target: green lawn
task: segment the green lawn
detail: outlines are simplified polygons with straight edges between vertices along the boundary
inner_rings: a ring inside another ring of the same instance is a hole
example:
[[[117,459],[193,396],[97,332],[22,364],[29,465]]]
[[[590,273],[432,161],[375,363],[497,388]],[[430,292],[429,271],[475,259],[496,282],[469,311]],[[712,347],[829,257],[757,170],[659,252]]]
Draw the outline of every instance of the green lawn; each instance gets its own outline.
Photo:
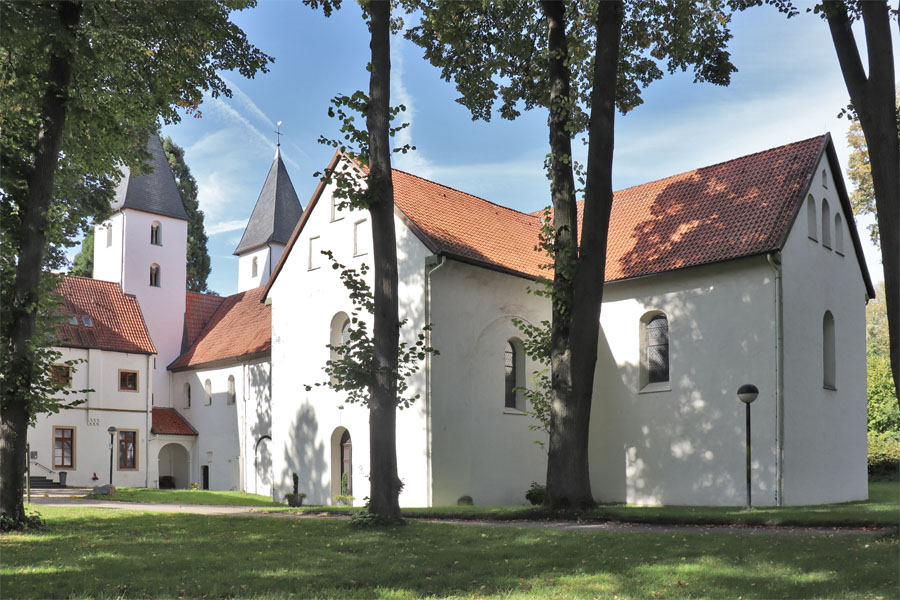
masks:
[[[116,492],[113,496],[101,495],[90,495],[91,498],[126,502],[206,505],[259,506],[285,506],[274,502],[269,497],[241,492],[173,489],[125,488],[116,488]]]
[[[900,543],[896,537],[841,535],[787,535],[716,533],[615,533],[412,522],[407,526],[385,530],[354,530],[344,521],[290,518],[200,516],[53,507],[39,507],[49,526],[42,531],[1,535],[0,584],[4,598],[85,597],[378,597],[399,598],[436,597],[585,598],[778,598],[787,597],[896,598],[900,592]]]
[[[504,507],[476,506],[462,506],[403,509],[406,518],[481,520],[523,520],[568,519],[588,521],[603,521],[610,520],[641,523],[721,525],[726,524],[749,525],[820,526],[888,526],[897,527],[900,523],[900,481],[869,482],[869,501],[814,506],[754,508],[749,512],[740,507],[648,506],[604,505],[590,511],[552,512],[539,507],[508,506]],[[344,514],[361,510],[358,508],[332,507],[303,507],[300,511]]]

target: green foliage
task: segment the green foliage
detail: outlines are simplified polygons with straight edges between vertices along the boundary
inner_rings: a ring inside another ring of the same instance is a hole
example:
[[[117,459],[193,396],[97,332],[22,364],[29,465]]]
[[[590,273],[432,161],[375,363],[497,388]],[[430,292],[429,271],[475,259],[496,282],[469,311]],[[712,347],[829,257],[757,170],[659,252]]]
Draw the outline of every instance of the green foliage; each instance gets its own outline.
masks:
[[[546,497],[546,486],[533,481],[525,494],[526,499],[533,505],[543,505]]]
[[[421,20],[405,36],[424,49],[426,59],[441,70],[442,78],[455,84],[460,97],[456,100],[470,110],[474,119],[490,120],[495,108],[503,119],[516,119],[522,111],[539,107],[550,108],[548,31],[538,0],[490,2],[444,2],[434,0],[421,3]],[[617,107],[624,114],[642,104],[641,90],[668,72],[693,70],[695,80],[727,85],[735,69],[725,48],[730,37],[731,8],[722,0],[699,3],[683,0],[660,2],[653,0],[633,0],[626,3],[616,96]],[[596,34],[594,30],[596,5],[592,0],[578,0],[567,5],[569,65],[572,75],[569,104],[563,108],[572,111],[572,135],[587,129]]]
[[[378,370],[374,357],[374,343],[366,318],[374,313],[374,301],[371,289],[366,280],[369,267],[363,262],[358,269],[349,268],[335,260],[331,251],[321,251],[331,262],[333,270],[339,270],[342,283],[347,290],[353,307],[346,332],[347,340],[339,345],[328,344],[334,358],[327,361],[324,370],[329,378],[327,382],[304,386],[309,390],[314,386],[326,386],[345,393],[344,401],[369,406],[369,389],[374,383]],[[421,395],[406,396],[409,378],[418,371],[427,354],[438,355],[439,351],[426,344],[426,332],[431,331],[431,325],[425,325],[413,345],[402,342],[398,345],[398,363],[397,371],[388,375],[396,381],[397,405],[401,408],[409,408]],[[407,323],[405,319],[399,322],[400,329]]]
[[[349,492],[349,474],[345,472],[341,476],[341,495],[347,495]]]
[[[406,525],[405,521],[401,519],[394,519],[367,511],[363,510],[352,515],[350,519],[350,524],[353,529],[373,529],[402,526]]]
[[[900,470],[900,434],[893,432],[882,433],[869,431],[868,436],[868,471],[871,478],[896,478]]]
[[[42,518],[41,514],[36,511],[28,511],[23,520],[17,520],[10,517],[5,513],[0,513],[0,533],[4,533],[16,531],[23,531],[44,529],[46,525],[46,521]]]
[[[80,250],[73,260],[73,264],[69,274],[79,276],[91,278],[93,273],[94,232],[93,228],[89,228],[86,232],[82,241]]]
[[[199,208],[197,183],[184,159],[184,150],[172,141],[170,137],[166,137],[163,141],[163,146],[169,165],[173,172],[182,201],[188,216],[187,263],[187,291],[210,293],[207,287],[207,279],[210,272],[210,259],[207,248],[208,238],[205,231],[204,222],[204,213]]]
[[[867,395],[868,431],[879,433],[893,433],[900,438],[900,406],[897,399],[890,364],[889,335],[885,295],[884,282],[880,282],[876,287],[876,298],[868,303],[866,309],[867,333]]]
[[[299,493],[299,477],[297,473],[296,472],[292,474],[293,484],[293,494],[296,494],[295,495]]]
[[[869,214],[876,214],[876,203],[867,143],[858,117],[855,108],[851,105],[841,113],[847,115],[851,122],[847,134],[847,141],[851,151],[848,164],[847,176],[854,189],[850,196],[851,205],[854,215]],[[868,226],[871,239],[876,246],[880,247],[880,238],[877,220]],[[895,96],[898,127],[898,134],[900,134],[900,86]]]
[[[108,213],[115,186],[121,176],[117,166],[127,164],[137,172],[149,157],[144,143],[160,119],[168,123],[179,121],[181,109],[196,113],[205,92],[214,97],[231,94],[218,73],[235,70],[248,77],[265,70],[270,58],[251,45],[241,30],[229,20],[232,11],[254,6],[253,0],[151,2],[131,1],[85,3],[73,39],[57,18],[57,3],[0,2],[0,154],[0,226],[3,242],[0,246],[0,328],[4,351],[0,369],[0,394],[4,408],[11,402],[24,403],[30,416],[53,409],[54,401],[48,396],[47,369],[57,357],[47,347],[56,340],[49,320],[54,308],[51,294],[56,282],[51,272],[66,267],[65,250],[80,231],[85,231],[91,218],[101,218]],[[41,112],[47,87],[49,58],[61,45],[70,48],[74,55],[58,169],[49,175],[53,185],[52,203],[38,225],[43,240],[40,289],[15,294],[16,268],[24,242],[38,234],[23,218],[39,140],[56,122],[48,124]],[[37,331],[28,349],[13,360],[11,343],[12,313],[38,311]],[[27,304],[36,290],[37,304]]]

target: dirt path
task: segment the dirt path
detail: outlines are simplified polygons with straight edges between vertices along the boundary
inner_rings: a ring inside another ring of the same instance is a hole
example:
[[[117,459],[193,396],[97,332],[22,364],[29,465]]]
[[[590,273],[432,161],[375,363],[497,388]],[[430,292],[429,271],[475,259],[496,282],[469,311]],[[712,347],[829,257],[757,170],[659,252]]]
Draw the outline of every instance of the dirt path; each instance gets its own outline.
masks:
[[[463,525],[502,527],[528,527],[559,530],[588,531],[678,533],[720,533],[766,535],[877,535],[887,532],[890,528],[799,527],[747,526],[669,525],[629,523],[614,521],[596,522],[548,521],[527,521],[463,520],[422,518],[424,522]],[[151,512],[296,519],[348,519],[349,516],[320,513],[302,512],[260,512],[259,507],[247,506],[164,504],[135,503],[92,499],[83,497],[91,490],[71,488],[64,490],[42,490],[32,493],[32,503],[39,506],[59,506],[106,509],[139,512]]]

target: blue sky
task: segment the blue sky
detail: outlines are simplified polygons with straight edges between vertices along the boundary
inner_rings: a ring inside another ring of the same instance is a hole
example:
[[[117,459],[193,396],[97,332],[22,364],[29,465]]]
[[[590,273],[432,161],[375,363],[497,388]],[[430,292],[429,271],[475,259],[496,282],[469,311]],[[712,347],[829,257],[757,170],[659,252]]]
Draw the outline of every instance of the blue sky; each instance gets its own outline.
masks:
[[[164,127],[162,132],[186,149],[186,160],[199,185],[200,206],[204,213],[212,265],[209,287],[225,296],[236,291],[237,259],[233,254],[275,154],[275,122],[282,121],[282,155],[304,208],[317,182],[312,175],[326,164],[333,150],[316,142],[320,135],[337,138],[338,123],[326,115],[331,96],[368,88],[368,33],[355,3],[349,1],[329,19],[295,1],[262,0],[259,6],[234,17],[255,45],[276,59],[269,72],[249,81],[236,74],[223,74],[234,93],[232,98],[206,99],[200,108],[202,118],[186,116],[181,123]],[[644,104],[617,121],[613,189],[619,189],[831,131],[842,165],[847,165],[846,120],[835,117],[849,101],[825,22],[805,12],[789,21],[771,7],[760,7],[735,16],[732,26],[734,37],[729,47],[738,70],[728,88],[692,83],[693,75],[679,73],[652,84],[644,93]],[[549,186],[541,166],[548,147],[545,111],[535,110],[511,122],[496,118],[489,123],[473,122],[467,110],[455,102],[456,92],[423,58],[419,48],[397,36],[392,39],[392,104],[405,103],[410,126],[402,135],[419,150],[406,156],[396,155],[393,166],[522,211],[534,211],[549,204]],[[873,281],[883,280],[880,261],[864,227],[871,219],[858,221]],[[893,26],[895,61],[900,62],[900,41]]]

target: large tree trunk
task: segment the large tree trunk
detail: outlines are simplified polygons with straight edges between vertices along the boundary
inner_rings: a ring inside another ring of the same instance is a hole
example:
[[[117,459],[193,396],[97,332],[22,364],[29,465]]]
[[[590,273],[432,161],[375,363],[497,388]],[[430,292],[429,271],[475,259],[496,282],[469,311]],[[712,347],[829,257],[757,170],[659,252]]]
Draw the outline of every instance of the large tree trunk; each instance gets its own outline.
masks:
[[[23,495],[28,422],[30,417],[29,403],[34,374],[32,346],[36,323],[39,290],[46,243],[47,210],[53,198],[56,172],[64,133],[69,84],[71,79],[76,29],[81,17],[82,7],[80,3],[62,2],[57,5],[60,36],[52,51],[47,72],[47,86],[42,103],[40,131],[34,149],[34,164],[28,179],[28,198],[22,209],[13,306],[4,307],[12,313],[10,331],[6,332],[12,365],[7,366],[7,373],[15,373],[15,380],[6,382],[6,398],[2,398],[2,414],[0,418],[0,511],[18,521],[24,520]]]
[[[397,469],[396,438],[397,382],[399,331],[397,287],[398,283],[390,141],[389,137],[390,61],[390,2],[374,1],[369,4],[372,58],[371,63],[369,102],[367,109],[367,125],[369,136],[369,162],[368,189],[369,207],[372,223],[374,266],[374,367],[376,371],[370,393],[370,512],[391,520],[400,520],[399,498],[400,484]]]
[[[896,394],[900,403],[900,147],[895,99],[896,76],[893,59],[888,2],[860,2],[864,24],[869,70],[868,78],[863,68],[844,2],[826,2],[826,14],[833,41],[847,88],[865,136],[870,160],[883,265],[890,345],[890,359]]]
[[[574,296],[573,282],[578,256],[577,216],[569,125],[571,111],[570,76],[564,3],[551,0],[543,0],[542,7],[548,26],[550,59],[549,63],[550,89],[549,132],[551,152],[551,188],[553,208],[554,276],[552,291],[551,348],[551,403],[547,474],[547,502],[551,507],[587,506],[593,503],[590,489],[587,448],[587,429],[580,420],[584,415],[574,395],[571,343],[572,327],[571,312]]]
[[[572,388],[560,437],[566,442],[556,459],[556,468],[563,468],[568,461],[568,477],[560,478],[568,493],[567,497],[558,496],[550,501],[557,505],[587,506],[593,503],[590,488],[588,462],[589,431],[605,270],[607,240],[612,200],[612,169],[617,68],[624,10],[620,2],[601,2],[598,6],[596,29],[596,48],[589,131],[589,147],[582,228],[582,237],[574,280],[574,291],[569,320],[569,356]],[[553,449],[553,429],[551,429],[551,453]],[[553,493],[548,477],[548,493]]]

